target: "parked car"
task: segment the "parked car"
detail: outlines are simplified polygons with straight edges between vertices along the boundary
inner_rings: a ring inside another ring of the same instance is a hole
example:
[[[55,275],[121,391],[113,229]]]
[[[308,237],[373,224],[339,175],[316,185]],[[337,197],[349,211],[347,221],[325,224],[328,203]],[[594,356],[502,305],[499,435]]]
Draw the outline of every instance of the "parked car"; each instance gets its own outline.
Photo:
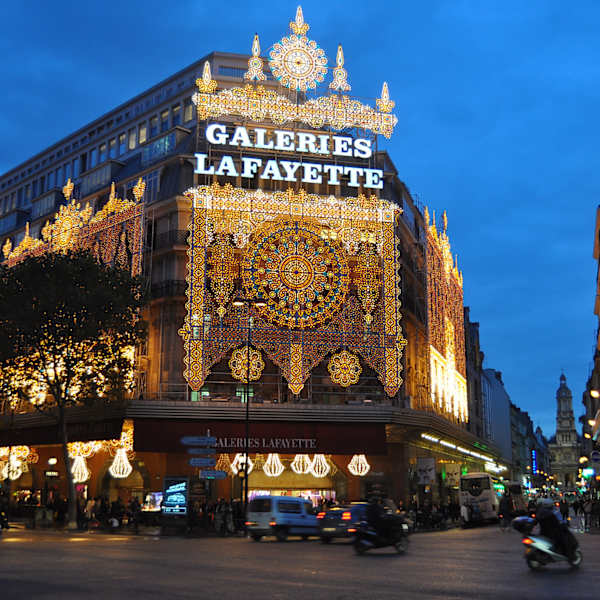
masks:
[[[331,507],[326,511],[317,513],[317,519],[319,523],[320,536],[322,543],[329,543],[335,538],[353,538],[356,532],[356,524],[366,519],[366,511],[368,504],[365,502],[357,502],[347,505]]]
[[[286,496],[261,496],[253,499],[249,504],[247,514],[246,526],[251,538],[255,541],[260,541],[263,536],[274,535],[278,541],[285,541],[289,535],[298,535],[305,539],[312,535],[319,535],[319,528],[315,509],[310,501],[302,498]]]

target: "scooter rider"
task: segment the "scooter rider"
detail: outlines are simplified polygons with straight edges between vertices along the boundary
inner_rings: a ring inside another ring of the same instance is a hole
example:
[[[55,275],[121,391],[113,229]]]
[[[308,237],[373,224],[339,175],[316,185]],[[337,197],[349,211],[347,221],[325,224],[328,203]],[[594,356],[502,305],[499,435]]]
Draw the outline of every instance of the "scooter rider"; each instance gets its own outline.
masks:
[[[366,513],[367,522],[375,531],[378,535],[382,534],[382,523],[385,512],[378,495],[372,494],[370,498]]]
[[[561,521],[558,517],[554,509],[554,502],[548,498],[542,498],[538,506],[535,520],[540,526],[540,534],[544,537],[549,538],[558,552],[566,555],[569,560],[573,560],[577,543],[569,529],[567,524]]]

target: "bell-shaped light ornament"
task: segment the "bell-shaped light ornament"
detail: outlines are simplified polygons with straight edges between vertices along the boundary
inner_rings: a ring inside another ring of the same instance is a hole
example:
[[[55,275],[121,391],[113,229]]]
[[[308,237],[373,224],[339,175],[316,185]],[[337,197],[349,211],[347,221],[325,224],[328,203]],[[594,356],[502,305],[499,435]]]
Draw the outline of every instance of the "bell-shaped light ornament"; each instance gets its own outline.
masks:
[[[366,475],[370,470],[371,468],[364,454],[355,454],[348,465],[348,469],[352,475],[362,477]]]
[[[269,453],[263,468],[263,470],[266,475],[270,477],[277,477],[283,473],[284,469],[284,465],[282,464],[278,453]]]
[[[109,472],[113,478],[119,478],[123,479],[128,477],[131,473],[133,469],[128,459],[126,449],[124,448],[119,448],[116,452],[113,462],[109,468]]]
[[[299,474],[297,475],[308,474],[310,471],[312,466],[312,462],[307,454],[296,454],[290,466],[294,473]]]
[[[326,457],[322,454],[315,454],[312,462],[311,469],[311,473],[314,477],[319,478],[323,478],[327,476],[331,470],[330,466],[327,461]]]
[[[72,474],[74,483],[82,483],[86,481],[90,478],[90,472],[87,466],[85,457],[80,455],[75,457],[72,464],[71,469]]]

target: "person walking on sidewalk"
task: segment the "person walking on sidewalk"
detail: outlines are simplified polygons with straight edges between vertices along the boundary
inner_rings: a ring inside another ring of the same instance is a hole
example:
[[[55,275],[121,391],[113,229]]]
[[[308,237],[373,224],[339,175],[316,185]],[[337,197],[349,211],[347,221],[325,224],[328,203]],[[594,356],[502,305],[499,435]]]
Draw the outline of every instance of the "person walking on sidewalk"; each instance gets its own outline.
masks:
[[[583,505],[583,509],[585,520],[585,531],[588,532],[590,531],[591,520],[593,503],[591,498],[587,497],[584,501]]]

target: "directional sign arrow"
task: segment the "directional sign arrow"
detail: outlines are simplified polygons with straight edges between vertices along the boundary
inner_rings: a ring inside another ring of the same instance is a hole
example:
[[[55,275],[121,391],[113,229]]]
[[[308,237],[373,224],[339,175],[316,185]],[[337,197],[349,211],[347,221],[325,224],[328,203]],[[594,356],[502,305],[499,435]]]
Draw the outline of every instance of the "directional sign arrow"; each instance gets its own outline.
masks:
[[[192,447],[187,449],[187,453],[191,454],[215,455],[215,449],[213,448],[200,448]]]
[[[208,436],[183,436],[180,440],[183,445],[198,446],[216,446],[216,437]]]
[[[199,477],[203,479],[223,479],[227,477],[227,473],[223,471],[217,470],[208,470],[206,471],[200,471]]]
[[[216,460],[213,458],[192,458],[188,461],[191,466],[198,467],[214,467],[216,464]]]

